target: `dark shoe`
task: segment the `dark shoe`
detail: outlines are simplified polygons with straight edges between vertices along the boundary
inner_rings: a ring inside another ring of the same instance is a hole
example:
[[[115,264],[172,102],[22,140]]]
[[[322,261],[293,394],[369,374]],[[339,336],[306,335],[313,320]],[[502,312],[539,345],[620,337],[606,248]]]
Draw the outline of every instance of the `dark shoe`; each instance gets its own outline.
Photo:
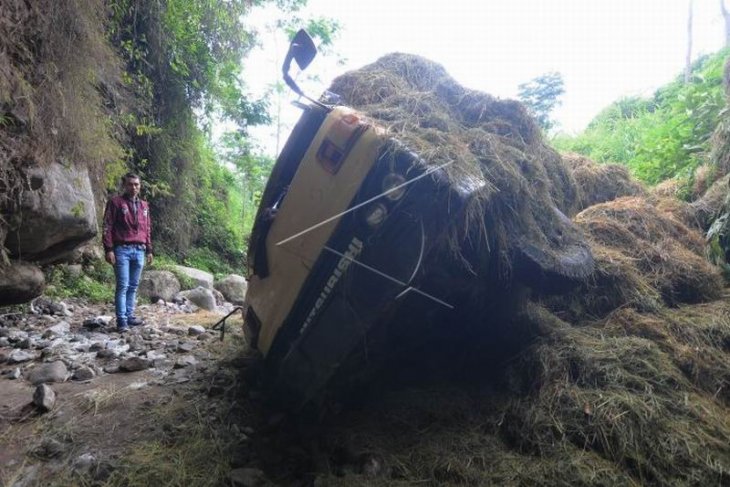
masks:
[[[144,320],[136,318],[137,317],[131,317],[133,318],[128,318],[127,322],[130,327],[139,326],[143,325],[144,324]]]

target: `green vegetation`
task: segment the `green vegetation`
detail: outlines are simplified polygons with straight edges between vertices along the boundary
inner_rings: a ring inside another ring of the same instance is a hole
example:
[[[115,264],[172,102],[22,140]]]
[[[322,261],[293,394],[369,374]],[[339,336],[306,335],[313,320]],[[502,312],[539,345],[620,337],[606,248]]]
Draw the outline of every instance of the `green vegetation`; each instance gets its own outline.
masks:
[[[82,273],[73,272],[72,267],[65,265],[59,265],[51,267],[47,275],[48,287],[45,294],[50,297],[65,298],[74,297],[87,299],[92,302],[112,302],[114,298],[115,280],[113,268],[104,261],[100,260],[87,265]]]
[[[584,132],[576,136],[559,135],[552,142],[558,150],[581,153],[599,162],[615,162],[627,165],[637,177],[650,184],[654,184],[666,179],[677,177],[689,180],[695,168],[706,160],[706,155],[710,149],[710,139],[719,121],[721,112],[725,106],[725,95],[722,88],[723,66],[729,51],[723,50],[717,53],[700,58],[693,64],[691,80],[685,84],[681,76],[659,89],[651,98],[631,97],[620,99],[609,106],[596,116]]]

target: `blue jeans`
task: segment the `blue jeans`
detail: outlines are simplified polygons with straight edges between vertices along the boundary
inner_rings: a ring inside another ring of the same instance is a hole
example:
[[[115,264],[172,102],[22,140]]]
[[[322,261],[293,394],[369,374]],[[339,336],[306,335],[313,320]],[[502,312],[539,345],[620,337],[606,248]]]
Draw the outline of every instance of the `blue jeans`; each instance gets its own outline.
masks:
[[[118,327],[124,327],[128,325],[128,320],[134,317],[134,313],[137,290],[145,259],[145,249],[143,245],[135,244],[129,244],[127,245],[118,245],[114,247],[114,252],[116,261],[114,266],[116,279],[115,308]]]

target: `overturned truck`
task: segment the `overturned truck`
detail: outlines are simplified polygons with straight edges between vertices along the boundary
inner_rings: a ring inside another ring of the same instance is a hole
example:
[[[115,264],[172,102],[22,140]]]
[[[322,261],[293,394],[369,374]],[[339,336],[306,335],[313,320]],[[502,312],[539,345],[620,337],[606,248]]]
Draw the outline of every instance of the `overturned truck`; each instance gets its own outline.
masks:
[[[539,129],[518,102],[501,100],[460,86],[440,65],[414,55],[393,54],[334,80],[326,99],[339,98],[338,102],[308,99],[287,75],[292,59],[304,70],[317,52],[307,34],[299,31],[284,62],[284,80],[308,102],[299,105],[304,111],[276,162],[257,213],[248,254],[249,277],[246,325],[249,342],[265,356],[265,376],[272,398],[294,410],[320,397],[331,382],[360,378],[419,341],[436,338],[439,333],[457,334],[469,317],[479,316],[485,328],[510,313],[523,289],[532,289],[541,293],[560,292],[592,274],[594,263],[588,244],[568,217],[578,206],[575,183],[556,153],[544,144]]]

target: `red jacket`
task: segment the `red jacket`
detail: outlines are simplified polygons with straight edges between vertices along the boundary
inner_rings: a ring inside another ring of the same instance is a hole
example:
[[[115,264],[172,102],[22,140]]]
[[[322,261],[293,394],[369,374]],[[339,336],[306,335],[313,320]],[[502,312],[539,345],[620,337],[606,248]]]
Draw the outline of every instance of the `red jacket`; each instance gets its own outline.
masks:
[[[152,253],[151,232],[151,219],[148,202],[137,199],[137,210],[135,218],[132,200],[124,196],[115,196],[108,201],[105,210],[103,226],[103,245],[106,253],[113,250],[114,245],[129,244],[135,243],[145,245],[146,252]]]

